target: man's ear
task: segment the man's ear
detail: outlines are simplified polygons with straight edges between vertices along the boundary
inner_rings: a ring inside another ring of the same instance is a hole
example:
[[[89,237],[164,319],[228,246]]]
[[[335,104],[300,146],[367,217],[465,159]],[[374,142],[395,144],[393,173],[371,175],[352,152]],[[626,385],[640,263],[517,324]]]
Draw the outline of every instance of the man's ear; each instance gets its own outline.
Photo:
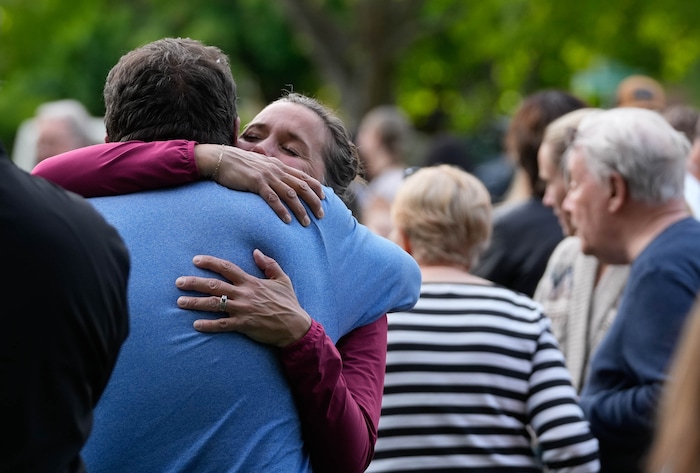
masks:
[[[105,143],[110,143],[110,140],[108,135],[106,134],[104,139]]]
[[[233,134],[232,145],[236,146],[240,129],[240,117],[237,117],[234,122],[233,130]]]
[[[623,177],[618,173],[613,172],[609,178],[609,191],[610,193],[608,206],[608,210],[613,213],[618,212],[622,207],[628,198],[628,189],[627,184]]]

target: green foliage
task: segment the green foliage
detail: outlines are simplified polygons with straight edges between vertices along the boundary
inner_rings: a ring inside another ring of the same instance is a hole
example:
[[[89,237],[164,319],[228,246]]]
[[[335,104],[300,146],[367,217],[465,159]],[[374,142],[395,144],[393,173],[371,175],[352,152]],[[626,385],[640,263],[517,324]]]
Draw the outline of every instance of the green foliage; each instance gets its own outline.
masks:
[[[42,102],[64,98],[75,98],[83,102],[92,114],[99,116],[104,113],[102,90],[107,73],[124,53],[147,42],[164,37],[190,37],[218,46],[232,58],[232,69],[239,85],[239,94],[245,98],[241,112],[244,119],[253,115],[246,107],[249,102],[254,109],[278,96],[288,84],[303,84],[312,89],[318,86],[318,79],[300,47],[293,39],[288,24],[273,2],[251,0],[187,2],[175,0],[124,0],[117,2],[102,0],[73,0],[68,7],[66,0],[9,0],[0,5],[0,138],[10,151],[18,125],[32,116]]]
[[[700,9],[688,0],[591,0],[584,2],[553,2],[549,0],[228,0],[119,0],[0,0],[0,137],[9,148],[20,121],[32,116],[39,103],[66,97],[81,99],[95,116],[103,114],[102,91],[105,75],[123,53],[146,42],[166,36],[189,36],[220,47],[229,54],[239,87],[244,122],[259,107],[289,88],[318,96],[336,106],[353,124],[363,108],[393,99],[406,109],[418,126],[429,132],[444,129],[468,134],[512,113],[524,96],[542,88],[570,89],[595,105],[608,105],[617,81],[626,73],[639,72],[654,76],[692,103],[697,99],[700,74]],[[311,8],[316,23],[300,21],[299,13],[308,14]]]
[[[396,79],[401,103],[418,122],[428,122],[438,112],[451,118],[449,128],[466,131],[475,129],[481,124],[512,113],[524,95],[543,88],[559,88],[571,90],[595,105],[608,105],[615,86],[624,74],[635,72],[646,73],[658,78],[670,87],[684,86],[691,99],[698,90],[683,79],[697,76],[700,57],[700,31],[695,27],[700,19],[700,10],[681,0],[660,3],[650,0],[638,0],[571,2],[552,2],[548,0],[518,0],[466,1],[434,0],[426,3],[424,15],[428,23],[444,22],[444,12],[449,12],[449,18],[440,34],[426,36],[405,55]],[[592,73],[589,79],[575,80],[583,72],[608,64],[614,71],[601,86],[593,87],[587,81],[600,79]]]

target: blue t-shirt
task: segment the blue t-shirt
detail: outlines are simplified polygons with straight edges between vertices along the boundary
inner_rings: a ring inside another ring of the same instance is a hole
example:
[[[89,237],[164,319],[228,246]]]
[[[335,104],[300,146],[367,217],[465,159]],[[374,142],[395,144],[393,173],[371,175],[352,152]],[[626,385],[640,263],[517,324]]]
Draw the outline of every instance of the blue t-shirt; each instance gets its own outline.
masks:
[[[652,439],[656,408],[660,392],[681,331],[700,288],[700,222],[688,217],[672,225],[656,237],[640,254],[631,266],[629,278],[621,300],[617,316],[592,358],[589,377],[581,395],[581,405],[600,444],[602,470],[619,473],[643,471],[642,461]]]
[[[311,472],[308,454],[303,448],[300,421],[273,346],[262,345],[238,333],[204,334],[192,329],[194,319],[220,315],[180,310],[175,302],[182,293],[174,282],[181,275],[212,275],[192,265],[193,255],[208,254],[232,261],[250,273],[262,277],[251,255],[256,247],[277,261],[292,281],[301,306],[320,324],[334,341],[358,327],[371,323],[388,311],[408,309],[416,303],[420,287],[420,272],[414,260],[394,243],[373,234],[359,224],[332,190],[325,187],[324,218],[305,228],[298,223],[284,224],[258,195],[231,191],[209,181],[180,187],[91,200],[95,207],[119,230],[133,258],[129,288],[131,333],[121,351],[114,373],[95,412],[94,430],[83,452],[88,471],[92,473],[109,472]]]

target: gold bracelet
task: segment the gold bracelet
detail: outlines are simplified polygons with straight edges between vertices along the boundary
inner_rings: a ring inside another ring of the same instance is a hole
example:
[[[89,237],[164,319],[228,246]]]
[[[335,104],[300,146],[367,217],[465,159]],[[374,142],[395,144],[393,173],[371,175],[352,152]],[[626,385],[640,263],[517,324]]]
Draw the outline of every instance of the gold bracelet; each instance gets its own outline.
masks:
[[[222,147],[218,159],[214,172],[210,175],[211,180],[216,180],[217,175],[222,161],[225,150],[225,145],[223,144],[220,146]]]

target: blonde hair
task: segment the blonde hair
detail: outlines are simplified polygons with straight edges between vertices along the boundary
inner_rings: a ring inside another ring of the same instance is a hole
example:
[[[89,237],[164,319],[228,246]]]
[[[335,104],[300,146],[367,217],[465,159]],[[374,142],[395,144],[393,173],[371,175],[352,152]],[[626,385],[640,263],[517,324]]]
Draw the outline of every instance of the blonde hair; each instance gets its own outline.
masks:
[[[671,471],[675,473],[694,473],[700,471],[700,371],[696,368],[700,358],[700,300],[696,300],[694,307],[686,322],[684,332],[680,339],[671,365],[668,380],[662,392],[655,439],[651,449],[647,471],[655,473],[663,471]]]
[[[491,233],[491,205],[490,196],[484,185],[474,176],[455,166],[449,165],[440,165],[420,169],[406,178],[399,190],[392,205],[391,215],[395,227],[405,233],[410,242],[412,255],[419,264],[457,264],[469,269],[474,265],[488,244]]]
[[[563,157],[574,134],[576,129],[583,118],[588,115],[602,111],[602,109],[594,108],[581,108],[568,113],[556,119],[549,124],[545,130],[542,141],[541,148],[546,144],[550,147],[550,152],[547,156],[550,161],[559,169],[563,172],[566,164]]]

